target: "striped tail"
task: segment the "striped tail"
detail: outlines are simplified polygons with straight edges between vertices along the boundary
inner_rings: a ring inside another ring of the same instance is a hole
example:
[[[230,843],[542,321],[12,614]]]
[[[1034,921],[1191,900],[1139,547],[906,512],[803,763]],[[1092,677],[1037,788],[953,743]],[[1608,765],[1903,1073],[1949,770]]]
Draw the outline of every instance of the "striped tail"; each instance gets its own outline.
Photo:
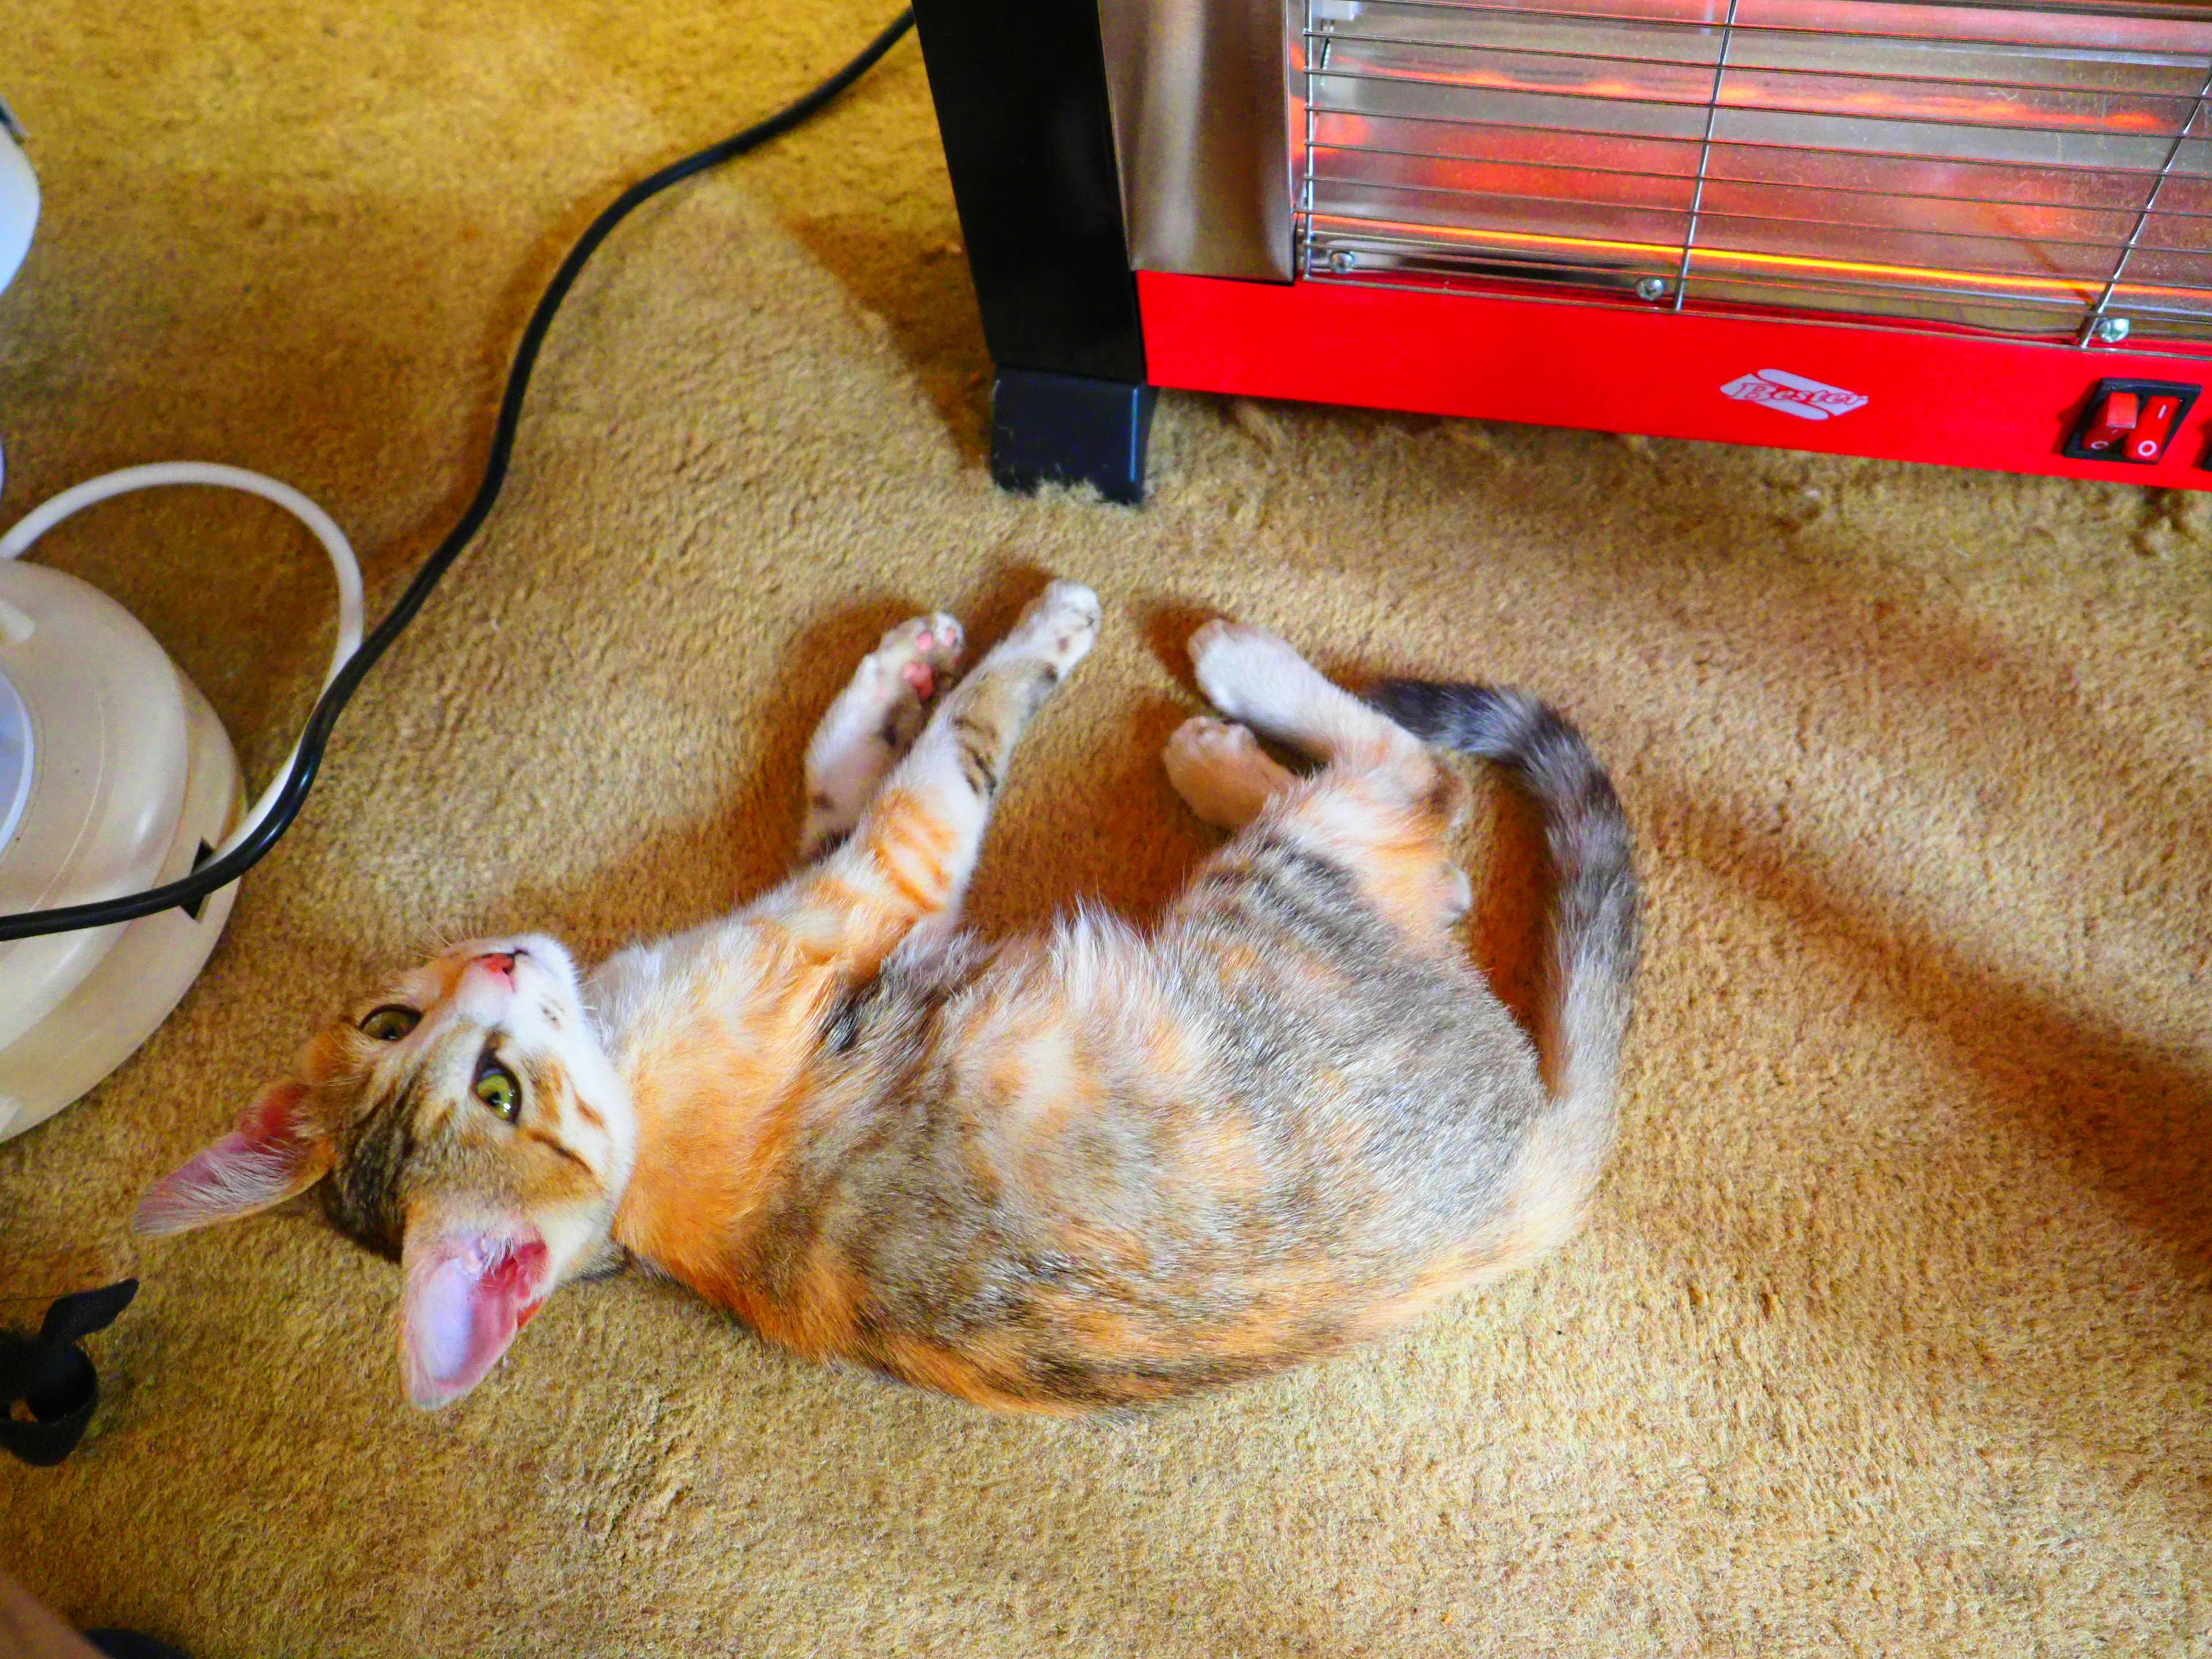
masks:
[[[1632,990],[1639,947],[1639,894],[1628,824],[1610,781],[1579,732],[1551,708],[1515,691],[1465,684],[1392,680],[1369,694],[1370,704],[1423,740],[1501,763],[1513,771],[1540,809],[1557,885],[1552,912],[1552,1026],[1557,1044],[1552,1109],[1539,1124],[1550,1145],[1545,1181],[1568,1226],[1594,1184],[1614,1138],[1621,1054],[1632,1012]]]

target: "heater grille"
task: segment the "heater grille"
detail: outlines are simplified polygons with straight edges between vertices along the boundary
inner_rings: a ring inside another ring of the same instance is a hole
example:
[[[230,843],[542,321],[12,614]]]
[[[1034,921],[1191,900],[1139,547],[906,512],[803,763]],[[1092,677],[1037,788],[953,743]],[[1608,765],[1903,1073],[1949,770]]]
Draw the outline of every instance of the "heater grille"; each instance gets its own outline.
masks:
[[[1302,275],[1321,281],[1559,285],[1616,293],[1632,303],[1814,307],[2077,339],[2212,337],[2212,8],[1972,5],[1861,0],[1306,0],[1297,252]]]

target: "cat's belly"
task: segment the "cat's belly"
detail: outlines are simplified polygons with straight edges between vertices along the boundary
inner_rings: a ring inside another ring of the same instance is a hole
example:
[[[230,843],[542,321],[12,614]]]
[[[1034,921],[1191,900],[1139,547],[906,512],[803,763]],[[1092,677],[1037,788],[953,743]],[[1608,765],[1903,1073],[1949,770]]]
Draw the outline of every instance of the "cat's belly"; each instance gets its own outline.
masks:
[[[810,1354],[838,1354],[988,1406],[1066,1413],[1164,1399],[1264,1374],[1382,1334],[1453,1290],[1526,1253],[1513,1201],[1513,1159],[1542,1095],[1532,1051],[1504,1016],[1488,1017],[1455,975],[1417,988],[1398,984],[1388,1019],[1342,1000],[1328,1015],[1279,998],[1194,1000],[1170,977],[1130,964],[1106,1006],[1084,1004],[1049,981],[981,992],[902,1068],[899,1097],[763,1231],[735,1307],[763,1333]]]
[[[689,1067],[687,1083],[731,1100],[641,1104],[641,1120],[662,1125],[649,1180],[660,1204],[625,1203],[629,1242],[676,1278],[802,1355],[851,1359],[990,1407],[1067,1413],[1159,1400],[1264,1374],[1376,1335],[1525,1250],[1528,1225],[1515,1206],[1514,1158],[1543,1096],[1532,1048],[1473,973],[1410,955],[1358,976],[1243,942],[1165,953],[1120,927],[1098,924],[998,958],[981,973],[908,984],[894,974],[827,1012],[818,1034],[782,1031],[776,1060],[750,1042],[724,1075]],[[814,1058],[785,1070],[805,1042]]]

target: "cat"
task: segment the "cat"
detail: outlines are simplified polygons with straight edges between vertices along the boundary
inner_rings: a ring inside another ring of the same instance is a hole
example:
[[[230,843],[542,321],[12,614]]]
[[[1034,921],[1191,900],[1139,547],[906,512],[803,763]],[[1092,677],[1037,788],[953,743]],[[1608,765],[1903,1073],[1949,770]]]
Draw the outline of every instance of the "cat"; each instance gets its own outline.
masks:
[[[1093,643],[1102,610],[1089,588],[1056,581],[949,691],[964,642],[958,622],[940,613],[893,628],[828,712],[808,748],[801,868],[727,917],[614,955],[584,978],[558,942],[537,935],[470,942],[396,978],[315,1037],[228,1135],[149,1189],[134,1218],[142,1234],[167,1234],[262,1209],[314,1187],[337,1229],[403,1266],[402,1363],[409,1397],[433,1407],[473,1389],[560,1284],[633,1263],[672,1278],[799,1355],[851,1362],[987,1407],[1063,1414],[1139,1405],[1264,1375],[1384,1334],[1449,1293],[1533,1261],[1571,1235],[1611,1146],[1640,922],[1629,830],[1612,787],[1580,737],[1548,708],[1509,691],[1399,681],[1356,699],[1262,629],[1211,621],[1189,642],[1197,682],[1222,719],[1194,717],[1166,744],[1168,777],[1200,817],[1231,832],[1148,934],[1086,909],[1046,934],[988,946],[958,931],[958,908],[1017,737]],[[1552,920],[1556,1077],[1547,1090],[1535,1047],[1491,992],[1455,931],[1471,890],[1449,848],[1472,796],[1431,744],[1503,762],[1540,803],[1559,887]],[[1257,732],[1320,763],[1300,777],[1268,756]]]

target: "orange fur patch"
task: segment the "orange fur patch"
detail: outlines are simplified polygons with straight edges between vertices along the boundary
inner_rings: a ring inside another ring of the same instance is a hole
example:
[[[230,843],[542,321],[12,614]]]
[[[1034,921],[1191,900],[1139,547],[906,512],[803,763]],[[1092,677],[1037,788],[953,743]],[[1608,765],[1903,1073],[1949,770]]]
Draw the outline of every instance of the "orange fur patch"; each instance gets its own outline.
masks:
[[[688,1018],[665,1029],[636,1068],[632,1097],[639,1129],[638,1161],[615,1221],[615,1237],[720,1305],[736,1307],[741,1289],[731,1265],[777,1173],[792,1154],[801,1101],[822,1017],[840,988],[838,978],[818,966],[793,972],[787,952],[773,951],[771,961],[756,964],[755,994],[733,997],[736,1006],[695,1007]]]
[[[806,1357],[818,1358],[854,1354],[859,1327],[859,1311],[867,1297],[866,1286],[830,1248],[817,1244],[790,1294],[781,1301],[770,1299],[756,1286],[746,1287],[738,1310],[757,1333]]]
[[[959,1352],[921,1339],[896,1335],[884,1340],[879,1358],[894,1373],[917,1385],[946,1393],[991,1409],[1068,1416],[1083,1414],[1090,1408],[1081,1404],[1037,1398],[1028,1388],[1020,1354],[1011,1335],[993,1332]]]

